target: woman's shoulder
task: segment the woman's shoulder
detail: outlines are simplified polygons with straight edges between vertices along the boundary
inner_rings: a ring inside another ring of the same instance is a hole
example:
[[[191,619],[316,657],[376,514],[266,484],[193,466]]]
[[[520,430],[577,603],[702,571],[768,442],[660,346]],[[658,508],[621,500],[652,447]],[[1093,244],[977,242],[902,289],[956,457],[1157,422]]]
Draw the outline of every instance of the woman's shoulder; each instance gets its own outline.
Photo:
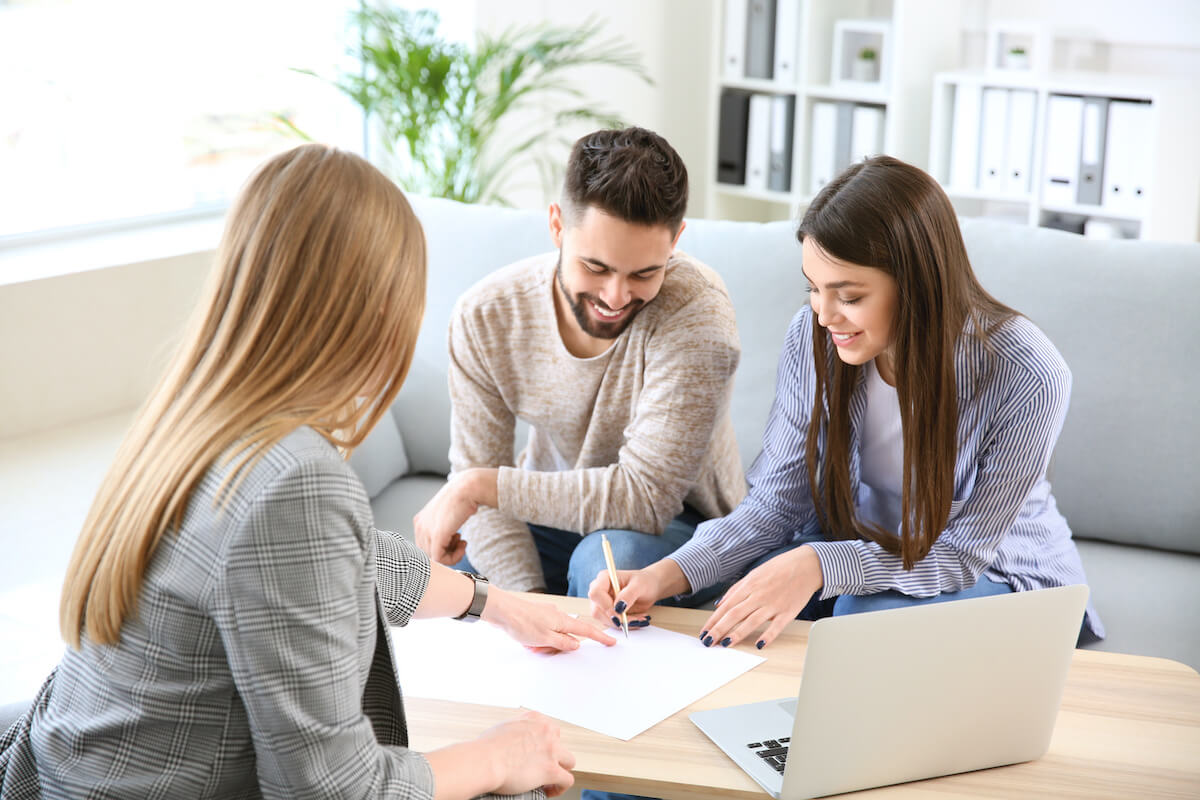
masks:
[[[253,514],[273,513],[286,514],[293,508],[299,513],[316,503],[344,507],[355,516],[366,515],[369,523],[369,501],[359,479],[334,445],[312,427],[300,426],[264,451],[261,456],[246,463],[241,475],[231,476],[248,454],[242,443],[233,446],[221,456],[205,476],[198,493],[200,502],[190,503],[191,511],[216,513],[219,508],[225,523],[236,526]]]
[[[985,394],[1016,398],[1026,396],[1031,392],[1044,392],[1067,395],[1072,381],[1068,365],[1047,335],[1031,320],[1018,313],[989,326],[985,338],[975,335],[964,337],[966,343],[960,352],[960,371],[965,370],[971,375],[967,381],[959,381],[969,387],[981,380],[988,389]]]

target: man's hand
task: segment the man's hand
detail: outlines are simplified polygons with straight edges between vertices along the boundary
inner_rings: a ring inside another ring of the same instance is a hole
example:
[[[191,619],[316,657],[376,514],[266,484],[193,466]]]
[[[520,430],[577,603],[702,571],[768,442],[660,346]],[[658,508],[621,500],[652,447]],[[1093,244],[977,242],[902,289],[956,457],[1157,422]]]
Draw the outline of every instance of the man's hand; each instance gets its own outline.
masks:
[[[455,474],[413,519],[415,539],[418,546],[434,560],[447,565],[454,565],[462,559],[466,550],[466,543],[459,534],[459,529],[478,509],[480,505],[496,505],[496,478],[498,471],[494,469],[476,468]]]
[[[701,635],[705,645],[717,644],[731,646],[766,626],[765,632],[755,640],[760,648],[770,644],[804,608],[814,593],[822,587],[823,579],[818,556],[814,548],[805,545],[776,556],[752,571],[732,586],[719,601],[718,607],[703,626]]]

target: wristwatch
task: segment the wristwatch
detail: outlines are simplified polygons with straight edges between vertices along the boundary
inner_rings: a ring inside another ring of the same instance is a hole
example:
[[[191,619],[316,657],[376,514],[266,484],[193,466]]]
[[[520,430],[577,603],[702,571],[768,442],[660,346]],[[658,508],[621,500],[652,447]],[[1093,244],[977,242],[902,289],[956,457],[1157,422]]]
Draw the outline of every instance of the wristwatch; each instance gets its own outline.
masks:
[[[487,601],[489,583],[487,577],[464,571],[459,571],[474,581],[474,594],[472,600],[466,611],[454,618],[461,621],[474,622],[480,619]]]

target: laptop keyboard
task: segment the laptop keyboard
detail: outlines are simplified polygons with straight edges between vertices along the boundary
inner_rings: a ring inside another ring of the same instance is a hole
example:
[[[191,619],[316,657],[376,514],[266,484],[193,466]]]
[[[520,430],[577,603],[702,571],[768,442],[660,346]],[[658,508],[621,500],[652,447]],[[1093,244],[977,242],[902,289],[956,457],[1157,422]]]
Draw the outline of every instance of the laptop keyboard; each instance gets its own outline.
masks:
[[[783,737],[777,740],[770,739],[759,742],[752,742],[747,744],[748,749],[756,750],[756,754],[779,773],[784,772],[790,737]]]

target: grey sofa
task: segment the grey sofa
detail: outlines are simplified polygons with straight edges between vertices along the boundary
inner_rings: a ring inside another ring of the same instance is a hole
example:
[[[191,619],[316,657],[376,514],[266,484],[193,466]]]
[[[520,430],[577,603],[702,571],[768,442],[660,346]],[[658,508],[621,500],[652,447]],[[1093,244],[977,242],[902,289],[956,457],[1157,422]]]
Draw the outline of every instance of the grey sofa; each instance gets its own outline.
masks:
[[[1050,469],[1054,493],[1079,542],[1095,605],[1109,630],[1101,649],[1172,658],[1200,669],[1200,427],[1196,417],[1200,387],[1200,315],[1192,308],[1200,292],[1200,245],[1088,240],[1063,232],[970,219],[961,221],[972,263],[985,287],[1039,324],[1061,351],[1074,375],[1071,407]],[[448,470],[449,408],[446,386],[446,329],[455,298],[486,273],[522,257],[551,249],[545,214],[413,198],[428,240],[429,282],[426,313],[413,371],[391,411],[351,460],[367,486],[380,527],[410,532],[412,516],[442,483]],[[805,298],[793,222],[759,224],[691,219],[679,245],[720,272],[735,304],[743,352],[736,378],[733,411],[743,461],[748,466],[757,453],[774,390],[776,362],[788,322]]]

